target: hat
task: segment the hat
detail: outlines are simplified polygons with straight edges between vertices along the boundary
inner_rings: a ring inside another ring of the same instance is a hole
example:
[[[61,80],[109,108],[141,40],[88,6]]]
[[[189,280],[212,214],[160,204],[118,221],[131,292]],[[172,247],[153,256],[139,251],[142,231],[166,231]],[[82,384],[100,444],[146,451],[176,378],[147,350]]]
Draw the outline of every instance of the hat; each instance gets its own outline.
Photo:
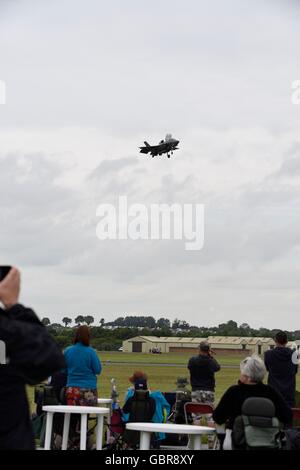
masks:
[[[144,379],[140,378],[135,381],[134,386],[135,390],[146,390],[148,389],[147,385],[147,381]]]

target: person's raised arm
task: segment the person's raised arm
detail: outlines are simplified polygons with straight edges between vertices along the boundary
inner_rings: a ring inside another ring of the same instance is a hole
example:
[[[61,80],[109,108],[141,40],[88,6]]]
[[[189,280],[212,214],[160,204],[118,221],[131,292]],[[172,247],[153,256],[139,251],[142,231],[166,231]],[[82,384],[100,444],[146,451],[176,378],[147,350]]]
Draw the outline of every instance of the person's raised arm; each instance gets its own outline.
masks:
[[[20,289],[20,272],[13,267],[6,277],[0,284],[0,300],[7,310],[0,309],[0,338],[5,344],[8,363],[7,365],[23,378],[26,383],[36,383],[44,379],[60,368],[64,367],[64,359],[62,354],[58,347],[52,338],[33,311],[18,304]]]
[[[221,367],[215,358],[211,357],[211,360],[210,365],[211,369],[213,372],[217,372],[220,371]]]

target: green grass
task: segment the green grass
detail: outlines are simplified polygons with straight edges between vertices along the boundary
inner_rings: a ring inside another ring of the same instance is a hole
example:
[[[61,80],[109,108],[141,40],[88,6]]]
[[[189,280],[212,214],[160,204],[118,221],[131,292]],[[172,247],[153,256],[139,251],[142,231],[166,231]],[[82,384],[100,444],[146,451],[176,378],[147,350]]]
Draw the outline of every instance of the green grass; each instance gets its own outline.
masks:
[[[151,354],[132,353],[112,352],[100,352],[99,355],[102,361],[121,362],[142,363],[169,364],[167,363],[187,365],[189,358],[193,355],[190,353],[173,353]],[[236,355],[220,356],[216,355],[215,357],[218,362],[223,365],[240,365],[241,357]]]
[[[154,355],[114,352],[101,352],[99,355],[102,361],[112,361],[109,363],[104,363],[102,372],[98,380],[98,389],[99,397],[105,398],[110,397],[111,389],[111,378],[117,379],[117,387],[119,394],[121,403],[123,403],[126,391],[130,384],[128,379],[132,374],[134,370],[142,370],[146,372],[148,376],[148,383],[151,390],[170,391],[174,391],[176,387],[175,384],[178,376],[189,377],[188,371],[186,367],[190,354],[168,354]],[[216,400],[218,401],[228,387],[236,383],[239,377],[239,368],[224,368],[216,374]],[[221,356],[217,358],[221,364],[239,365],[240,359],[235,356]],[[34,409],[33,398],[33,388],[28,386],[28,393],[31,409]],[[168,363],[178,364],[178,366],[167,367],[159,364]],[[297,382],[297,389],[300,390],[300,376],[298,373]],[[133,364],[115,364],[112,362],[130,362]],[[143,365],[148,362],[155,363],[155,365]],[[134,364],[141,361],[140,365]]]

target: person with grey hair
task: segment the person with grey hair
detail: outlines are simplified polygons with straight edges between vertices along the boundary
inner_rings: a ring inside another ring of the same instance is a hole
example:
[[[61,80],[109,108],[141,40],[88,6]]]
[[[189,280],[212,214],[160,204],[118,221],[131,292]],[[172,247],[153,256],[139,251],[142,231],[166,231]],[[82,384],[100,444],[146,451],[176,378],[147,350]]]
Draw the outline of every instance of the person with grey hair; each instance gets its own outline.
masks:
[[[225,424],[228,430],[232,430],[235,419],[241,415],[242,405],[247,398],[253,397],[270,399],[273,403],[275,407],[275,415],[282,424],[286,426],[290,425],[292,421],[292,412],[290,408],[279,393],[270,386],[263,383],[264,378],[266,373],[266,369],[263,361],[257,356],[254,355],[243,360],[240,365],[240,379],[237,385],[231,386],[222,397],[218,405],[214,411],[213,416],[214,421],[219,425]]]

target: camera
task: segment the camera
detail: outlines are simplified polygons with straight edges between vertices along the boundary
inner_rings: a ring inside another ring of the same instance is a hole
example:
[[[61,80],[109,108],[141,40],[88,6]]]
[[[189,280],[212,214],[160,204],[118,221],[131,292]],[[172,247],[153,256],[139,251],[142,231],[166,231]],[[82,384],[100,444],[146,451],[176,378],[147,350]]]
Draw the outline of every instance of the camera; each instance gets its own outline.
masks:
[[[0,282],[4,280],[4,279],[7,275],[11,269],[11,266],[0,266]]]

